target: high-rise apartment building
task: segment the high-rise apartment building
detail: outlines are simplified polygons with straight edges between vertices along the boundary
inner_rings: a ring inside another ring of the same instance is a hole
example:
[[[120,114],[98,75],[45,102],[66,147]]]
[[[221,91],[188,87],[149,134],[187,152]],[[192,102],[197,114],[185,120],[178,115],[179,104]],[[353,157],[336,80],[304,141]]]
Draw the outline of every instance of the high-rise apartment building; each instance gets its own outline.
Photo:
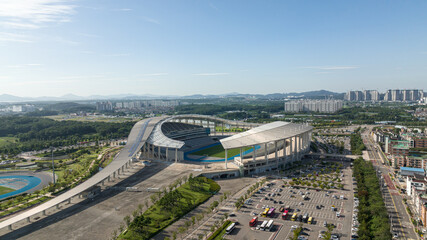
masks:
[[[407,90],[393,89],[386,91],[383,98],[379,97],[382,95],[376,90],[372,90],[356,91],[349,91],[345,96],[345,100],[350,101],[382,101],[380,100],[393,102],[398,101],[418,101],[422,99],[424,95],[424,91],[419,89]]]
[[[343,108],[343,102],[340,100],[292,100],[294,101],[285,102],[284,107],[285,112],[310,112],[329,113],[333,113]]]

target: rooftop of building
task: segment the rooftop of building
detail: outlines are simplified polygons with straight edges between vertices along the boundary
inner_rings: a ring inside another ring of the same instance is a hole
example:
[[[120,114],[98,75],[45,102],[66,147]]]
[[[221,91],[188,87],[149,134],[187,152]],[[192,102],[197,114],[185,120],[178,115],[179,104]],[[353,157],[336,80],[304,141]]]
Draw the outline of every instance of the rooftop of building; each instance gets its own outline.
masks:
[[[408,144],[398,143],[400,144],[397,144],[391,147],[394,149],[399,149],[408,150],[410,148]]]
[[[424,169],[420,168],[403,167],[402,167],[400,167],[400,171],[406,171],[419,172],[424,173],[425,171]]]

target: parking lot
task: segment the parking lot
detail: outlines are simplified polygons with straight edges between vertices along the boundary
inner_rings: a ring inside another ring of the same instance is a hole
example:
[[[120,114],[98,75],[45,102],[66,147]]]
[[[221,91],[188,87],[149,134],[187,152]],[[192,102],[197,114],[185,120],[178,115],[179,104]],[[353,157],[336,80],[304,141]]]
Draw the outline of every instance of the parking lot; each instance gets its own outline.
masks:
[[[228,239],[289,239],[293,234],[292,226],[298,227],[302,223],[303,230],[299,237],[302,239],[319,239],[319,232],[328,230],[325,224],[333,224],[334,228],[332,233],[337,235],[338,239],[350,239],[354,201],[353,196],[353,188],[351,170],[349,164],[344,164],[344,168],[340,173],[342,176],[343,190],[339,189],[324,190],[311,188],[283,186],[283,180],[275,180],[271,182],[270,186],[264,186],[264,191],[255,194],[251,197],[252,201],[248,203],[231,217],[240,223],[233,232],[226,237]],[[274,220],[273,229],[264,231],[259,229],[262,222],[268,220]],[[261,216],[265,208],[270,208],[275,207],[275,213],[270,216]],[[289,214],[286,219],[282,219],[282,213],[279,208],[289,206]],[[294,222],[290,219],[295,212],[299,216],[307,215],[306,221],[299,221],[298,217]],[[249,223],[254,216],[258,217],[258,222],[254,227],[249,227]],[[307,221],[309,217],[313,218],[311,225]]]

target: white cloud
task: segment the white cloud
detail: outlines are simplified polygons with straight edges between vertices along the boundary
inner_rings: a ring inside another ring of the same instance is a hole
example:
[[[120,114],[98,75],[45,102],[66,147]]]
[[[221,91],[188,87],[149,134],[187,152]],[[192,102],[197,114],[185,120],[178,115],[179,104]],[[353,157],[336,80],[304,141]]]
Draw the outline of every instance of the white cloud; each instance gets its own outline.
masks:
[[[213,3],[209,2],[209,7],[215,10],[219,10],[218,9]]]
[[[6,28],[23,29],[38,29],[39,27],[40,26],[35,24],[29,23],[24,23],[14,22],[10,22],[4,21],[6,22],[0,22],[0,25]]]
[[[102,56],[111,57],[119,57],[130,56],[130,54],[128,53],[119,53],[115,54],[106,54]]]
[[[81,52],[79,53],[88,54],[93,54],[96,52],[87,50],[83,50],[78,52]]]
[[[60,22],[66,22],[70,21],[69,16],[74,13],[75,5],[70,4],[71,0],[0,0],[0,25],[11,28],[26,29],[33,29],[42,27],[45,23]]]
[[[128,8],[121,8],[119,9],[114,9],[114,11],[124,11],[124,12],[128,11],[132,11],[132,9]]]
[[[194,74],[192,75],[199,76],[215,76],[226,75],[230,75],[230,73],[196,73],[198,74]]]
[[[15,69],[19,68],[32,67],[36,67],[41,66],[44,64],[34,63],[29,63],[27,64],[21,64],[11,65],[7,65],[4,67],[9,68]]]
[[[85,33],[77,33],[78,35],[90,38],[100,38],[101,36],[95,34]]]
[[[302,67],[305,68],[311,69],[328,70],[344,70],[357,69],[361,67],[357,66],[309,66],[307,67]]]
[[[34,81],[30,81],[14,82],[10,84],[15,85],[22,86],[33,85],[50,84],[57,84],[70,83],[74,83],[74,81],[68,80],[62,81],[64,80],[32,80]]]
[[[63,38],[64,37],[57,36],[55,37],[50,37],[50,40],[63,44],[70,45],[78,45],[81,43],[76,41],[75,41]]]
[[[31,43],[32,41],[28,35],[19,34],[4,32],[0,32],[0,42],[16,42],[27,43]]]
[[[161,76],[168,75],[168,73],[153,73],[149,74],[143,74],[143,76]]]
[[[160,25],[160,22],[157,20],[152,18],[146,17],[143,18],[148,22]]]
[[[75,76],[67,76],[59,77],[59,79],[75,80],[90,79],[97,78],[97,79],[101,78],[105,78],[105,75],[77,75]]]

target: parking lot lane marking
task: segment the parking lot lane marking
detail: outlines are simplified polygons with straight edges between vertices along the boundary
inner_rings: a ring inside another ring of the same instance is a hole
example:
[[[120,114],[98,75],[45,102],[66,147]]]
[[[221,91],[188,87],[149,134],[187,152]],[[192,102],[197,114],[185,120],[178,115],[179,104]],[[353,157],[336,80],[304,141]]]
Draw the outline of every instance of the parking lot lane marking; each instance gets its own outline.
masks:
[[[278,230],[271,235],[269,239],[270,240],[275,240],[281,230],[283,225],[281,224],[277,224],[279,225]]]

